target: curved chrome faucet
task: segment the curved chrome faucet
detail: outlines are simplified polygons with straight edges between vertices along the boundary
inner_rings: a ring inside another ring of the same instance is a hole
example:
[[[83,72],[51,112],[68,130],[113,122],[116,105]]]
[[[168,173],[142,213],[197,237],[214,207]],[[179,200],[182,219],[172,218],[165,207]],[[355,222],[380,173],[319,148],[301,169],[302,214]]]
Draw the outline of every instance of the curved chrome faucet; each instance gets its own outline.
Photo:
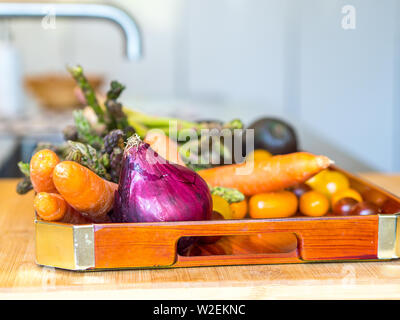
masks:
[[[45,17],[50,8],[55,17],[70,18],[80,18],[105,19],[116,23],[121,29],[125,36],[125,51],[128,58],[132,60],[136,60],[140,58],[142,54],[142,46],[141,33],[138,25],[132,16],[123,10],[114,6],[102,4],[59,3],[4,3],[0,2],[0,18],[41,18]]]

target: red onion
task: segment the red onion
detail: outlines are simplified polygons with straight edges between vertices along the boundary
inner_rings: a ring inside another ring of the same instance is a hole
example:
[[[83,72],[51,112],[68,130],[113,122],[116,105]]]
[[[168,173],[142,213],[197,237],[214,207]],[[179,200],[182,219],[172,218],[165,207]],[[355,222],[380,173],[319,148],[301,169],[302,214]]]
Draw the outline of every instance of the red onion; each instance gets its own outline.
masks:
[[[115,197],[114,209],[111,217],[114,222],[151,222],[174,221],[186,221],[207,220],[211,219],[212,209],[212,198],[207,184],[197,173],[185,167],[171,163],[160,156],[135,134],[128,141],[127,147],[125,148],[118,190]]]

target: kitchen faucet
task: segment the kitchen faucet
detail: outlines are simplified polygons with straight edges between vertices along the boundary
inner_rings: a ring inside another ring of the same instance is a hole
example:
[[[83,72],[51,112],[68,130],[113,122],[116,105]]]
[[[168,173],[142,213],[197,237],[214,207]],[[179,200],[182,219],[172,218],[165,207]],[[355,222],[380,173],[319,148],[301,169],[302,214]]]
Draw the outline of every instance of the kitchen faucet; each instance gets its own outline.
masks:
[[[114,22],[120,27],[124,34],[125,38],[125,48],[126,56],[131,60],[136,60],[140,58],[142,54],[142,46],[141,33],[137,23],[128,13],[121,9],[114,6],[104,4],[60,3],[4,3],[0,2],[0,18],[42,18],[46,16],[47,12],[50,8],[52,14],[54,13],[56,18],[78,18],[105,19]]]

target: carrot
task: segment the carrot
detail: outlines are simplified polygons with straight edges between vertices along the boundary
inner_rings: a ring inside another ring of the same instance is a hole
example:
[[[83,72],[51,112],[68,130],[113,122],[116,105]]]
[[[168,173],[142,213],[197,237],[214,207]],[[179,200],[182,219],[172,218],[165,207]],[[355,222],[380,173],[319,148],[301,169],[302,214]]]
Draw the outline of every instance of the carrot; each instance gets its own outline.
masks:
[[[144,141],[150,145],[152,149],[165,159],[171,162],[184,166],[186,166],[181,157],[179,153],[177,143],[171,139],[163,132],[159,130],[150,130],[145,137]]]
[[[57,221],[65,223],[78,224],[83,224],[93,222],[91,220],[83,216],[78,212],[70,206],[67,203],[62,197],[61,195],[54,193],[41,192],[36,194],[34,201],[34,207],[36,212],[41,219],[47,221]]]
[[[297,152],[284,155],[278,155],[262,161],[222,166],[198,171],[198,173],[206,182],[212,186],[219,186],[233,188],[237,189],[247,196],[266,192],[277,191],[304,182],[317,173],[326,168],[333,162],[325,156],[317,156],[304,152]]]
[[[57,192],[53,182],[52,175],[53,171],[55,167],[60,161],[60,160],[56,153],[51,150],[47,149],[43,149],[34,154],[30,162],[30,177],[33,187],[36,192]]]
[[[58,194],[54,193],[41,192],[37,193],[34,199],[34,207],[36,212],[41,219],[48,221],[56,221],[60,220],[64,217],[67,210],[68,206],[65,200]]]
[[[114,194],[118,187],[118,185],[103,179],[87,168],[73,161],[63,161],[56,166],[53,172],[53,181],[58,191],[71,207],[97,222],[103,222],[106,217],[108,212],[112,209],[114,201]]]

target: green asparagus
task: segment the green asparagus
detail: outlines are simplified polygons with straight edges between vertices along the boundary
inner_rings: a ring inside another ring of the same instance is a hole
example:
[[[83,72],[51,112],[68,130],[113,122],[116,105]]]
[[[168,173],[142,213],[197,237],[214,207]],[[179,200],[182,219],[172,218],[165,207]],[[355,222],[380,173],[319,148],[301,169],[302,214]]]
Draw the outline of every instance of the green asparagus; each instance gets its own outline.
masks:
[[[97,100],[96,95],[92,87],[89,83],[87,79],[84,75],[82,67],[78,65],[74,67],[68,67],[68,70],[75,80],[82,91],[85,97],[87,104],[93,109],[97,116],[100,123],[105,123],[104,112]]]
[[[89,122],[82,112],[82,110],[75,110],[73,113],[74,120],[78,135],[78,140],[83,143],[86,143],[91,145],[97,149],[100,149],[103,145],[103,139],[99,136],[94,133]]]
[[[94,172],[101,177],[105,178],[107,180],[111,180],[111,177],[106,168],[110,161],[105,158],[94,148],[90,145],[72,141],[67,141],[71,148],[70,154],[66,157],[66,160],[75,161],[86,167],[90,169]]]

